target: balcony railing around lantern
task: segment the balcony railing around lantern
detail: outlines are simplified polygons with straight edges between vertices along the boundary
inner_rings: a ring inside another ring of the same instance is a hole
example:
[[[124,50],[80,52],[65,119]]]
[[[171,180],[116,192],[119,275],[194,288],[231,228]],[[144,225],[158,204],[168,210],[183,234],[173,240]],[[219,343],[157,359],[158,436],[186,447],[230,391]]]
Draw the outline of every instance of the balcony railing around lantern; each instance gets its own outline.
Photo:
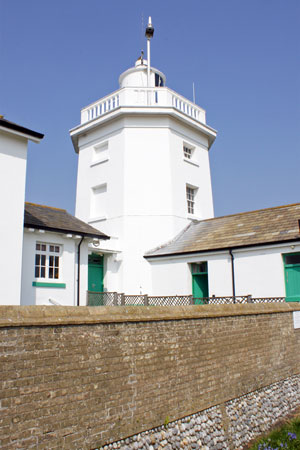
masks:
[[[170,89],[165,87],[160,87],[156,88],[122,88],[90,105],[81,110],[81,125],[102,116],[120,107],[172,107],[193,119],[204,124],[206,123],[206,115],[205,111],[194,103]]]

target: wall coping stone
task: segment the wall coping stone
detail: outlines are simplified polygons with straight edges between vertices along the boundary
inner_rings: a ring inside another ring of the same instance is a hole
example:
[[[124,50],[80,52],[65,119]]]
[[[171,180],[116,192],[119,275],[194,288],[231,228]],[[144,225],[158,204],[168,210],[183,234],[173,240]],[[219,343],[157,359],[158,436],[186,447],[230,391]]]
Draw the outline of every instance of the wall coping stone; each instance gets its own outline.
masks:
[[[300,311],[300,303],[296,302],[284,303],[243,304],[211,305],[171,306],[106,306],[92,307],[82,306],[78,307],[74,306],[38,306],[34,305],[30,306],[0,305],[0,327],[44,326],[98,324],[103,323],[144,322],[167,320],[205,319],[209,318],[265,314],[284,313],[296,311]]]

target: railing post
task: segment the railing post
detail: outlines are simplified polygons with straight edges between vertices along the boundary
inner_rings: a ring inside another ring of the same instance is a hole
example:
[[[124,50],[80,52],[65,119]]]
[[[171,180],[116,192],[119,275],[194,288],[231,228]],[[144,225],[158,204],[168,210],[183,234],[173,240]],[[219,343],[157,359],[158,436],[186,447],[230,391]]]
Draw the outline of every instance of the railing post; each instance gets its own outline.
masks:
[[[146,293],[144,296],[144,306],[148,306],[149,305],[148,296]]]
[[[190,295],[189,298],[189,303],[190,305],[194,305],[194,300],[193,295]]]
[[[123,293],[121,293],[121,306],[124,306],[125,304],[125,294]]]
[[[248,295],[247,298],[247,303],[253,303],[252,296],[253,295]]]
[[[113,295],[113,305],[116,306],[117,306],[118,302],[118,296],[117,292],[114,292]]]

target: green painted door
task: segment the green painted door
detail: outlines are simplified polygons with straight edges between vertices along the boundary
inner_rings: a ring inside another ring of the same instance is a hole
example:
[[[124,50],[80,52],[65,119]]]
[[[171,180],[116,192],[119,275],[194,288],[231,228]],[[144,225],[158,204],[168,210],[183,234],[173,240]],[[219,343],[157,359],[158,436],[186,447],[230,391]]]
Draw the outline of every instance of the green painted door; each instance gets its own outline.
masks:
[[[284,255],[285,273],[286,299],[286,301],[300,301],[300,253],[295,254],[288,254]]]
[[[103,292],[103,256],[95,254],[92,254],[88,256],[88,290],[94,292]]]
[[[195,304],[203,304],[203,300],[201,300],[204,296],[206,299],[209,295],[208,284],[208,279],[207,262],[200,263],[192,263],[192,284],[193,296],[195,299]]]

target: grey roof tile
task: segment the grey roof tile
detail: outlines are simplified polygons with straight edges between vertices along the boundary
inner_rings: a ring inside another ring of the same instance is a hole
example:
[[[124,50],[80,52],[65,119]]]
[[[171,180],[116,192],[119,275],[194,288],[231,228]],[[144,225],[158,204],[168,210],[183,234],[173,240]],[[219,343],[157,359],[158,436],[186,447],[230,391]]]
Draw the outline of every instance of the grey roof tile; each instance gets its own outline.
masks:
[[[42,229],[50,231],[55,231],[65,233],[71,233],[99,239],[109,239],[109,237],[100,231],[82,221],[68,213],[66,210],[47,206],[25,202],[24,221],[24,226],[28,228]]]
[[[187,228],[171,241],[154,250],[147,252],[144,257],[150,257],[179,254],[184,254],[250,246],[268,244],[285,241],[300,240],[299,224],[300,216],[300,203],[293,204],[242,213],[199,221],[193,221]]]

